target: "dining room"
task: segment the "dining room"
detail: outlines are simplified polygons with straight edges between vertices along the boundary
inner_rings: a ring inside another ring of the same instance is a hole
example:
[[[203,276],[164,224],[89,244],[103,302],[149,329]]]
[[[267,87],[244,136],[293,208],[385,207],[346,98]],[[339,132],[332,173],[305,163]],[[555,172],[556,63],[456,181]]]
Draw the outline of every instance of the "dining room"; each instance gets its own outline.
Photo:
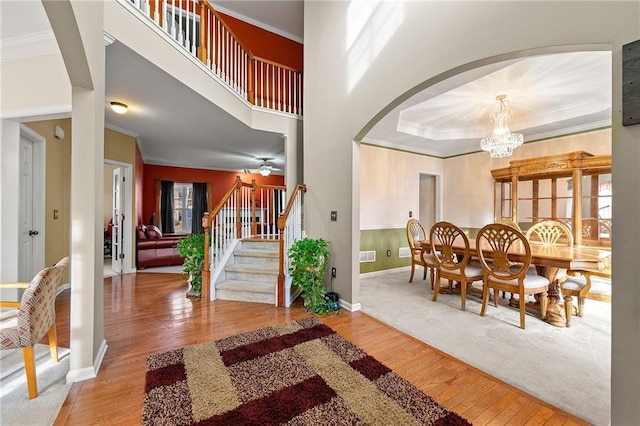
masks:
[[[607,424],[610,410],[611,310],[611,280],[593,279],[606,290],[602,298],[584,300],[584,315],[580,318],[571,311],[570,327],[566,327],[565,302],[557,286],[551,309],[558,313],[558,326],[552,325],[548,317],[542,318],[534,296],[526,297],[531,306],[526,309],[526,328],[519,327],[519,306],[511,302],[509,294],[498,297],[499,307],[490,298],[484,318],[480,315],[482,308],[482,279],[474,283],[466,298],[466,309],[462,311],[460,290],[449,294],[446,279],[441,280],[442,290],[434,303],[429,273],[423,281],[423,267],[417,266],[413,280],[409,283],[411,259],[406,254],[407,245],[406,224],[412,217],[422,222],[427,236],[435,222],[447,221],[460,227],[474,249],[478,232],[486,225],[513,216],[514,207],[523,235],[534,222],[552,218],[562,221],[572,230],[576,224],[572,219],[575,207],[581,209],[580,236],[571,248],[542,249],[533,244],[538,256],[534,262],[552,272],[554,280],[559,270],[582,267],[603,267],[610,252],[610,223],[595,230],[593,218],[608,219],[612,200],[610,168],[602,173],[584,169],[577,189],[572,171],[565,177],[547,175],[551,166],[536,164],[536,159],[578,156],[598,158],[609,156],[611,151],[611,129],[600,129],[582,133],[528,143],[517,148],[510,157],[497,159],[480,152],[443,159],[368,145],[361,145],[361,251],[374,251],[384,262],[361,262],[360,292],[363,311],[411,335],[525,391],[596,424]],[[422,216],[420,175],[435,175],[433,193],[427,195],[431,203],[435,196],[439,202],[432,215]],[[529,163],[529,170],[536,170],[538,183],[508,174]],[[580,203],[573,203],[574,190],[581,190]],[[574,296],[572,303],[577,314],[578,297]],[[517,190],[516,201],[512,203],[512,190]]]

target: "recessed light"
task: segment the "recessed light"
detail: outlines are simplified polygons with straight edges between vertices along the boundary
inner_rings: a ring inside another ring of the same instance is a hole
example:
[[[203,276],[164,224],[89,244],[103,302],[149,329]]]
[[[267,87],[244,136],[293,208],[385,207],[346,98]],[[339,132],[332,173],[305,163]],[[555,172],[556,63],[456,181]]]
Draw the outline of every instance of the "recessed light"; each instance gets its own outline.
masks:
[[[119,114],[123,114],[127,112],[128,108],[129,107],[125,104],[120,102],[116,102],[114,101],[109,103],[113,111]]]

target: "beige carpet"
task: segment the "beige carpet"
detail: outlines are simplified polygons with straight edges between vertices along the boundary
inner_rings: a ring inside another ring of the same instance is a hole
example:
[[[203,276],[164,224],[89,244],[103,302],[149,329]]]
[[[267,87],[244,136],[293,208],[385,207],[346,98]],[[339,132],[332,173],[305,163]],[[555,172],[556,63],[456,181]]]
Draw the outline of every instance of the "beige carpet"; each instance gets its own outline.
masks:
[[[36,360],[36,368],[39,396],[32,400],[28,399],[26,380],[22,350],[4,350],[0,352],[0,423],[4,426],[14,425],[27,426],[52,425],[67,395],[71,385],[66,385],[66,375],[69,370],[69,349],[59,348],[59,361],[56,365],[52,363],[48,346],[39,344],[35,346]]]
[[[610,418],[611,304],[587,299],[584,318],[573,317],[571,328],[556,328],[531,315],[526,316],[526,330],[519,329],[518,311],[507,307],[496,308],[489,304],[485,318],[480,317],[480,299],[467,298],[466,311],[460,311],[460,295],[439,295],[438,302],[432,302],[432,292],[428,278],[424,282],[418,272],[412,284],[408,283],[409,269],[403,268],[361,277],[360,288],[362,311],[457,358],[595,425],[608,425]]]

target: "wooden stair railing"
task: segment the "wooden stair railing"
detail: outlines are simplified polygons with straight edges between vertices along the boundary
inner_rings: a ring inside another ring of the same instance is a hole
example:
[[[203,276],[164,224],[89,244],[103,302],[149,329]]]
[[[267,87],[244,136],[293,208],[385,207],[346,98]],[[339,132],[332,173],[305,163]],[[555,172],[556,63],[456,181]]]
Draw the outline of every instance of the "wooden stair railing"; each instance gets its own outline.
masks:
[[[234,240],[246,238],[259,238],[263,240],[274,240],[280,237],[276,221],[281,212],[284,201],[285,187],[276,185],[257,185],[254,179],[251,183],[242,182],[241,177],[237,176],[235,182],[212,211],[204,214],[202,220],[204,231],[205,241],[211,241],[210,245],[205,243],[202,294],[203,300],[211,300],[211,267],[222,267],[221,261]]]
[[[285,209],[278,219],[279,239],[279,266],[277,292],[277,306],[282,307],[286,304],[284,299],[286,274],[289,268],[289,260],[287,254],[289,249],[294,242],[302,237],[302,194],[307,192],[307,185],[298,184],[289,198],[287,205]]]
[[[255,57],[251,50],[241,42],[221,16],[207,0],[117,0],[129,7],[133,5],[137,10],[154,23],[231,88],[239,96],[255,106],[298,115],[302,115],[302,71],[259,57]]]

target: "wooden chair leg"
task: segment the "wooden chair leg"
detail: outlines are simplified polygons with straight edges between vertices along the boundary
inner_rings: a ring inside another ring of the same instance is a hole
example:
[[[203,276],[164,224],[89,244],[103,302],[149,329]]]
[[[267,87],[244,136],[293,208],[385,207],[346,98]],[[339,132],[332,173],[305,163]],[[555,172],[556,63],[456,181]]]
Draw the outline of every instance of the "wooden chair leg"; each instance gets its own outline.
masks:
[[[434,285],[432,301],[437,301],[438,296],[440,288],[440,278],[438,273],[436,271],[435,277],[435,281]]]
[[[25,370],[27,381],[28,393],[29,399],[35,399],[38,395],[37,384],[35,364],[35,360],[34,347],[24,347],[23,350],[23,355],[25,366]]]
[[[425,280],[427,275],[427,269],[428,269],[426,265],[424,265],[423,268],[424,272],[423,270],[423,280]]]
[[[489,289],[486,283],[483,286],[482,309],[481,307],[481,309],[480,316],[485,316],[487,304],[488,302],[489,293]]]
[[[546,318],[547,309],[548,305],[548,298],[547,293],[546,291],[541,294],[540,300],[541,314],[541,318]]]
[[[434,276],[435,272],[434,268],[430,268],[430,278],[431,288],[433,291],[434,287]]]
[[[573,307],[572,304],[572,298],[570,294],[566,294],[565,296],[564,294],[564,305],[566,321],[566,327],[570,327],[570,325]]]
[[[49,345],[51,356],[52,361],[54,364],[58,362],[59,358],[58,359],[57,337],[56,327],[55,322],[50,329],[49,328],[48,335]]]
[[[578,310],[577,314],[579,317],[583,317],[584,308],[585,298],[583,297],[578,296]]]
[[[466,289],[467,283],[465,282],[461,282],[461,310],[465,311],[466,305]]]
[[[521,302],[520,305],[519,309],[520,317],[520,327],[521,329],[525,329],[525,303]]]
[[[411,283],[414,275],[415,269],[415,262],[412,261],[411,268],[411,272],[410,276],[409,283]]]

